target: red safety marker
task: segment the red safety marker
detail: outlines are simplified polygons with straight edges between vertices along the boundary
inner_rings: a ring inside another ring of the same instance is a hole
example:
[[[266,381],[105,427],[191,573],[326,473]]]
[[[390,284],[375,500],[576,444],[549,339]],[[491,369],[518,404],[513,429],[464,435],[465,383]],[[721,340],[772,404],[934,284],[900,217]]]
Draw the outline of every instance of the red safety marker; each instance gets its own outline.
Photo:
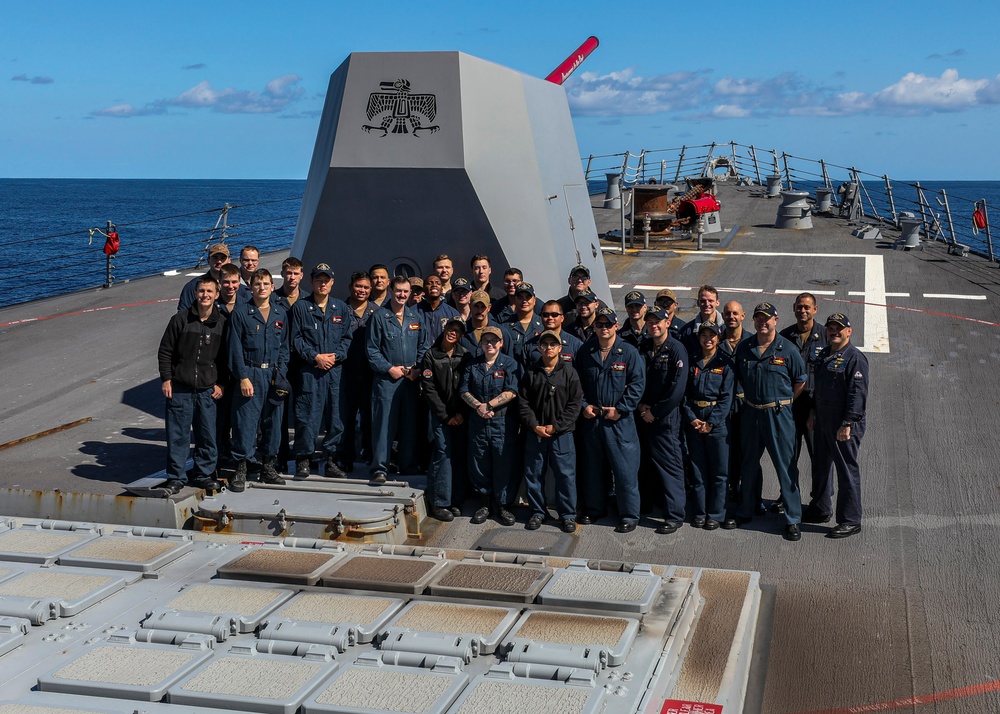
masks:
[[[671,699],[667,699],[664,703],[660,714],[723,714],[723,706],[718,704]]]

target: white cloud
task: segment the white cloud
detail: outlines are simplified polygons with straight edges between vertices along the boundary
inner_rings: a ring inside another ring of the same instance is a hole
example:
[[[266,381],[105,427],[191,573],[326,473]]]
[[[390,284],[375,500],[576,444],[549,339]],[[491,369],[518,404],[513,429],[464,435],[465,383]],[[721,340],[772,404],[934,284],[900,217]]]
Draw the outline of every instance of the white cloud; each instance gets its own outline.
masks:
[[[279,113],[302,96],[305,90],[299,85],[301,78],[293,73],[269,81],[262,92],[229,88],[215,90],[206,79],[173,98],[156,100],[138,108],[130,104],[121,104],[94,111],[92,115],[124,118],[164,114],[171,108],[206,109],[217,113],[246,114]]]
[[[910,72],[891,85],[872,93],[816,84],[795,73],[785,73],[768,78],[724,77],[713,82],[707,76],[711,71],[681,72],[647,78],[637,75],[631,68],[602,75],[589,72],[566,83],[571,109],[578,116],[618,116],[681,113],[680,118],[694,120],[786,116],[832,117],[862,114],[898,115],[964,111],[986,105],[1000,104],[1000,75],[992,79],[961,78],[956,69],[947,69],[939,77]]]
[[[916,73],[907,73],[896,83],[874,94],[873,98],[876,105],[889,109],[895,108],[916,110],[924,112],[937,111],[958,111],[977,105],[977,93],[989,84],[989,79],[972,80],[960,78],[956,69],[946,69],[939,78]]]
[[[583,116],[603,116],[646,115],[692,108],[696,105],[706,83],[701,72],[681,72],[664,74],[646,78],[635,76],[633,68],[623,70],[602,75],[591,72],[585,72],[567,81],[566,89],[571,109],[575,114]]]

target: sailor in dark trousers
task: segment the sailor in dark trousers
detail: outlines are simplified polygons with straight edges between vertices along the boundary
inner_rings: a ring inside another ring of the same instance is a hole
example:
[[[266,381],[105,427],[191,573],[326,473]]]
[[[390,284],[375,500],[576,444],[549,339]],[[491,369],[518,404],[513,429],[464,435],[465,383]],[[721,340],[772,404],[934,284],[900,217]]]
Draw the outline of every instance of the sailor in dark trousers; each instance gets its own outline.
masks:
[[[538,347],[541,356],[521,378],[518,405],[522,423],[526,430],[524,452],[524,478],[527,498],[531,512],[525,529],[534,530],[540,527],[547,515],[545,499],[545,476],[550,466],[553,471],[556,501],[555,506],[564,532],[571,533],[576,530],[576,453],[573,432],[582,407],[582,389],[579,377],[571,363],[561,360],[562,341],[555,331],[544,331],[539,337]]]
[[[398,275],[391,283],[391,298],[385,309],[375,312],[369,322],[367,336],[367,356],[373,371],[372,406],[373,456],[370,471],[374,483],[384,483],[388,472],[391,446],[395,439],[398,443],[398,467],[401,474],[415,470],[415,451],[416,427],[412,416],[419,403],[418,389],[415,382],[419,377],[419,365],[427,348],[423,324],[416,310],[406,305],[410,295],[410,284],[407,278]]]
[[[633,416],[645,389],[645,373],[639,352],[616,335],[618,320],[615,311],[604,306],[598,310],[595,325],[596,338],[584,344],[574,363],[580,376],[583,393],[583,406],[578,431],[582,452],[578,454],[578,488],[581,492],[585,510],[577,520],[585,526],[606,513],[610,486],[608,471],[610,467],[620,520],[617,531],[623,533],[634,532],[639,520],[640,502],[637,479],[639,464],[639,445]]]
[[[674,533],[684,522],[686,501],[684,459],[682,451],[680,434],[682,418],[680,410],[688,380],[688,354],[683,345],[669,335],[669,316],[666,310],[658,308],[647,311],[644,317],[647,334],[639,348],[645,362],[645,389],[638,407],[639,418],[644,424],[645,444],[652,483],[656,486],[666,521],[656,530],[660,534]],[[704,525],[704,519],[695,522],[696,528]]]
[[[380,307],[370,300],[371,286],[370,276],[364,272],[356,272],[351,275],[350,294],[347,301],[350,311],[352,337],[341,385],[341,418],[344,428],[340,451],[342,468],[347,473],[353,472],[353,465],[359,455],[356,443],[357,424],[360,416],[361,434],[361,449],[366,459],[370,460],[372,451],[371,410],[372,370],[367,358],[367,326],[372,314]]]
[[[800,540],[801,498],[798,486],[798,468],[794,461],[794,424],[791,407],[794,397],[805,388],[806,372],[803,360],[795,346],[777,334],[777,309],[770,303],[761,303],[755,307],[753,317],[756,335],[740,343],[735,354],[736,374],[743,385],[745,398],[742,420],[742,445],[743,455],[740,504],[737,514],[738,524],[751,521],[755,503],[756,485],[759,463],[764,451],[768,452],[777,473],[782,498],[785,504],[785,539],[795,541]]]
[[[696,334],[701,347],[700,351],[691,357],[683,409],[688,451],[690,457],[692,480],[692,503],[695,523],[702,522],[706,530],[713,530],[723,526],[729,529],[736,526],[735,520],[726,518],[726,509],[729,461],[728,424],[734,392],[735,375],[732,362],[726,354],[718,350],[722,330],[711,321],[700,325]]]
[[[466,480],[467,438],[468,427],[466,423],[469,409],[459,394],[462,377],[470,357],[468,350],[460,342],[465,330],[465,321],[453,316],[445,325],[441,335],[424,355],[421,365],[420,387],[423,398],[430,410],[429,428],[432,451],[428,471],[427,488],[425,494],[429,515],[441,521],[450,521],[461,514],[461,505],[465,497],[464,486]]]
[[[218,490],[220,486],[215,477],[217,462],[216,427],[216,403],[222,396],[228,377],[224,339],[226,332],[226,319],[215,306],[219,284],[209,275],[197,279],[194,303],[188,310],[178,312],[171,319],[161,339],[158,351],[158,362],[162,392],[166,400],[165,424],[167,439],[167,489],[177,494],[185,484],[185,468],[194,429],[194,470],[190,485],[212,491]]]
[[[280,484],[284,481],[275,468],[276,457],[280,444],[281,413],[284,405],[271,384],[288,385],[284,376],[289,356],[288,317],[282,306],[269,302],[273,286],[271,274],[265,269],[258,269],[251,276],[252,302],[240,305],[234,310],[229,321],[228,352],[229,368],[239,386],[233,400],[233,430],[232,447],[236,470],[228,488],[238,492],[245,489],[248,460],[255,459],[258,451],[257,434],[261,433],[259,451],[263,459],[260,479],[265,483]]]
[[[808,292],[797,295],[793,307],[796,321],[778,333],[794,344],[799,350],[806,365],[807,373],[806,387],[794,401],[792,407],[796,430],[794,456],[796,463],[798,463],[803,443],[811,461],[814,455],[813,442],[813,434],[807,427],[807,423],[814,406],[813,387],[813,363],[820,350],[827,345],[825,329],[814,320],[818,309],[815,296]],[[771,506],[779,513],[783,505],[779,501]]]
[[[283,412],[282,424],[280,433],[281,437],[278,458],[279,463],[285,466],[293,457],[289,439],[289,429],[294,429],[296,422],[294,413],[296,395],[294,388],[300,381],[299,373],[301,366],[295,352],[291,349],[286,376],[293,389],[288,395]],[[291,318],[293,305],[300,297],[304,297],[306,293],[300,290],[300,284],[304,274],[301,260],[290,256],[282,262],[281,271],[283,282],[281,287],[274,290],[271,295],[271,301],[280,304]]]
[[[471,409],[469,417],[469,477],[473,487],[484,501],[470,520],[476,524],[483,523],[492,511],[500,523],[508,526],[514,524],[515,519],[508,507],[516,499],[519,484],[515,470],[520,466],[518,436],[518,409],[510,404],[517,396],[519,368],[515,360],[502,352],[503,334],[497,326],[487,326],[482,329],[480,340],[480,350],[464,371],[460,388],[461,397]]]
[[[860,532],[862,513],[860,473],[858,454],[866,426],[866,405],[869,383],[868,359],[850,341],[852,330],[850,321],[846,315],[838,312],[827,319],[825,332],[829,344],[820,352],[815,365],[815,413],[811,423],[815,434],[813,466],[814,498],[802,520],[817,523],[829,521],[833,486],[831,476],[832,467],[836,467],[837,479],[836,526],[828,533],[831,538],[845,538]]]
[[[342,479],[346,474],[341,466],[339,453],[343,427],[341,419],[340,391],[342,374],[352,337],[350,308],[342,301],[330,295],[335,281],[333,270],[327,263],[319,263],[311,272],[312,294],[295,302],[292,309],[291,345],[299,360],[299,383],[295,391],[295,444],[296,478],[307,478],[310,474],[310,459],[314,451],[318,433],[324,432],[322,451],[326,461],[324,476]]]

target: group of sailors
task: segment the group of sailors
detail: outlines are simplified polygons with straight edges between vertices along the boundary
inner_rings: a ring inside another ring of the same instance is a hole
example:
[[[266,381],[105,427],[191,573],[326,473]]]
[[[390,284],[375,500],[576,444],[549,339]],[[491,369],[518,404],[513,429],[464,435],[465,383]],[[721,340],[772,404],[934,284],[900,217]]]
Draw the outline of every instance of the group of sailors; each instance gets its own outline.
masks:
[[[454,276],[453,260],[439,254],[428,277],[392,277],[384,264],[351,274],[345,301],[334,296],[335,273],[326,262],[310,268],[307,293],[303,263],[292,256],[283,262],[279,289],[268,271],[258,267],[258,249],[245,245],[235,266],[224,243],[210,246],[210,271],[186,285],[159,347],[158,360],[166,410],[168,488],[176,493],[186,484],[216,491],[219,459],[233,460],[229,490],[243,491],[252,465],[264,483],[283,484],[282,470],[294,458],[296,478],[308,478],[318,462],[325,477],[346,478],[360,459],[368,462],[370,481],[384,484],[390,472],[427,472],[426,504],[431,517],[450,522],[469,500],[472,521],[515,525],[514,508],[523,497],[529,507],[525,528],[538,529],[554,509],[563,532],[616,513],[618,533],[634,532],[643,513],[662,512],[656,533],[672,534],[686,522],[708,530],[736,528],[769,511],[762,499],[761,457],[766,450],[777,474],[781,496],[769,509],[785,516],[785,539],[800,540],[800,523],[837,523],[827,535],[840,539],[861,531],[859,449],[864,432],[868,379],[867,359],[851,342],[851,320],[841,312],[818,324],[816,297],[806,292],[794,298],[794,321],[778,333],[778,309],[769,301],[752,310],[753,332],[744,326],[745,311],[737,301],[721,305],[716,288],[706,285],[698,289],[698,315],[687,325],[675,315],[678,300],[670,289],[660,290],[651,302],[640,290],[626,294],[624,321],[591,290],[589,268],[579,264],[570,271],[566,296],[542,302],[519,268],[505,270],[501,287],[493,287],[491,259],[479,254],[470,262],[472,280]],[[804,444],[811,459],[810,499],[803,509],[797,462]],[[194,469],[184,473],[193,431]]]

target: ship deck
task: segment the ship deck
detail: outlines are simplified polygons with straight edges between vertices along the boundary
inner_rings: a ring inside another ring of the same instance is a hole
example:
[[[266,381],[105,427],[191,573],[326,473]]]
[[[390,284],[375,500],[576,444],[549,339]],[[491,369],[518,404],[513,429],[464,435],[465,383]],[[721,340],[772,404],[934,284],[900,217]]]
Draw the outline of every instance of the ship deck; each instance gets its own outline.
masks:
[[[562,537],[550,523],[534,533],[459,520],[425,526],[420,545],[448,549],[483,547],[541,549],[553,556],[759,572],[766,596],[757,660],[766,664],[766,681],[751,687],[747,702],[766,712],[914,711],[991,713],[1000,710],[998,582],[1000,554],[990,528],[1000,524],[1000,491],[993,462],[995,422],[1000,391],[994,372],[1000,360],[1000,326],[994,313],[1000,274],[989,260],[949,255],[943,244],[926,244],[924,251],[892,251],[894,231],[882,229],[888,240],[859,240],[843,218],[816,216],[811,231],[773,230],[778,201],[764,198],[761,188],[721,184],[722,244],[697,251],[685,240],[619,256],[605,240],[605,259],[616,302],[635,287],[652,297],[661,285],[675,288],[685,320],[693,316],[695,287],[708,282],[749,309],[764,298],[778,305],[781,325],[789,324],[794,294],[808,289],[820,298],[820,315],[846,311],[855,325],[854,340],[867,351],[872,373],[867,432],[861,451],[865,518],[862,534],[839,542],[822,537],[827,527],[804,525],[801,543],[781,539],[782,518],[768,515],[739,530],[709,532],[686,527],[671,536],[655,536],[651,520],[629,535],[614,534],[611,521],[580,528],[574,537]],[[6,502],[24,510],[3,515],[44,517],[47,509],[85,521],[93,499],[114,499],[123,512],[136,510],[155,520],[163,515],[145,499],[125,498],[123,485],[162,470],[165,450],[155,350],[185,278],[182,272],[0,309],[0,446],[0,485]],[[599,230],[617,227],[619,212],[595,207]],[[188,489],[172,501],[181,512],[197,503],[197,494]],[[773,471],[765,463],[765,499],[778,495]],[[275,270],[284,255],[262,256],[261,265]]]

